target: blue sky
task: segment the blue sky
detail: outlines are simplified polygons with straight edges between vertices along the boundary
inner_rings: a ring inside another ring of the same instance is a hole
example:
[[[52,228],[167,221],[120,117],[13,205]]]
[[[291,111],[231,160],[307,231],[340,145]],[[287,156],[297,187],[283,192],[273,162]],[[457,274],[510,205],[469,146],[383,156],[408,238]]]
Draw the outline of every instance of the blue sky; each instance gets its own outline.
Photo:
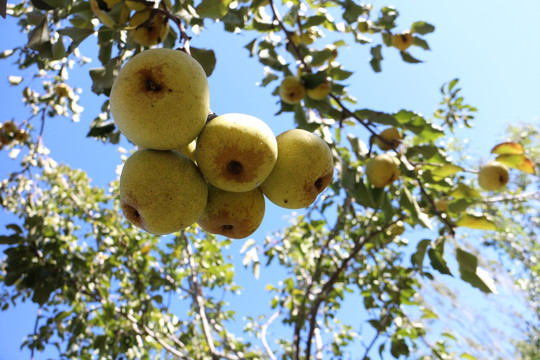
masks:
[[[426,62],[415,65],[403,63],[397,51],[390,48],[383,49],[383,72],[375,74],[369,66],[369,46],[352,45],[347,48],[340,48],[338,60],[355,73],[347,82],[350,86],[350,91],[358,100],[358,107],[393,112],[403,108],[431,115],[440,99],[439,89],[444,82],[458,77],[467,102],[479,109],[472,130],[458,132],[460,139],[470,139],[470,149],[479,160],[489,157],[489,150],[500,141],[507,124],[521,122],[539,122],[540,108],[538,85],[540,81],[540,68],[537,63],[540,56],[540,24],[537,19],[540,9],[540,1],[519,1],[511,3],[504,1],[436,1],[412,1],[374,2],[374,9],[393,3],[400,12],[399,25],[402,30],[415,21],[423,20],[436,25],[436,32],[425,36],[432,50],[412,49],[412,55]],[[240,112],[256,116],[267,122],[276,134],[294,126],[290,115],[275,117],[277,98],[271,96],[274,85],[262,89],[254,84],[263,78],[263,67],[254,59],[249,59],[243,46],[253,39],[253,34],[234,35],[221,33],[222,25],[216,23],[211,30],[192,40],[192,46],[215,49],[218,60],[216,70],[210,78],[211,106],[216,113]],[[115,176],[115,170],[121,159],[116,146],[102,144],[85,137],[91,121],[98,112],[104,98],[90,94],[88,68],[99,66],[96,62],[70,78],[70,85],[85,89],[80,103],[86,108],[79,123],[71,123],[68,119],[56,118],[47,121],[44,140],[54,159],[86,170],[96,185],[106,186]],[[0,360],[29,358],[28,353],[18,353],[22,336],[32,331],[36,308],[32,305],[26,305],[0,314]],[[6,76],[17,73],[8,60],[0,65],[0,107],[2,111],[1,122],[12,118],[20,122],[28,115],[20,102],[22,89],[9,87]],[[291,213],[267,202],[267,213],[261,227],[253,236],[259,244],[272,231],[285,225],[285,219]],[[0,31],[4,36],[0,37],[0,51],[25,42],[12,19],[0,20]],[[256,282],[238,264],[239,282],[247,285],[243,297],[251,298],[260,296],[268,280],[263,272],[262,278]],[[4,152],[0,154],[0,176],[4,177],[16,164]],[[82,54],[93,56],[95,39],[88,39]],[[243,242],[239,240],[231,248],[231,254],[241,259],[238,251]],[[0,227],[12,220],[4,213],[0,213]],[[123,140],[122,146],[130,148],[129,144]]]

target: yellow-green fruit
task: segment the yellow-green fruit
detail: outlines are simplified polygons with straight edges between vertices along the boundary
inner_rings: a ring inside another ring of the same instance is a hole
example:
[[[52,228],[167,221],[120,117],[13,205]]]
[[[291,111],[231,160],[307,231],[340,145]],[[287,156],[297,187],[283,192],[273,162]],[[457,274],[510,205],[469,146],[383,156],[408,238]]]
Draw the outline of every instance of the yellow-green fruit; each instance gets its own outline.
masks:
[[[503,187],[508,183],[509,179],[509,171],[507,166],[497,161],[491,161],[480,168],[478,175],[478,182],[481,187],[486,190],[497,190]]]
[[[279,90],[279,94],[283,102],[290,104],[296,104],[300,102],[304,97],[306,93],[306,90],[300,78],[293,75],[287,75],[283,80],[280,85]]]
[[[438,211],[446,212],[448,209],[449,204],[450,202],[448,198],[444,197],[440,199],[437,199],[435,202],[435,206]]]
[[[166,37],[169,31],[169,26],[168,19],[160,13],[155,13],[149,23],[146,23],[152,14],[152,9],[143,9],[145,10],[138,11],[133,15],[129,22],[130,26],[136,27],[128,32],[129,36],[137,43],[143,46],[148,47],[161,43]]]
[[[274,168],[266,180],[262,183],[261,188],[265,196],[276,205],[290,209],[296,209],[308,207],[327,186],[331,182],[334,169],[332,153],[325,141],[313,133],[299,129],[291,129],[277,136],[278,152],[278,158]]]
[[[71,90],[69,86],[70,85],[68,85],[64,83],[61,83],[54,87],[55,92],[58,97],[64,97],[68,96]]]
[[[180,149],[180,152],[185,155],[193,161],[196,162],[195,154],[196,146],[196,140],[194,140]]]
[[[269,126],[261,120],[253,116],[243,114],[231,113],[218,116],[207,123],[197,140],[195,155],[198,166],[209,183],[222,190],[237,192],[243,192],[252,190],[265,180],[272,170],[276,161],[278,152],[276,138]]]
[[[192,225],[201,215],[206,207],[208,191],[206,182],[195,164],[185,156],[178,152],[144,149],[134,153],[125,162],[120,178],[120,199],[123,212],[126,218],[136,226],[152,234],[161,235],[172,233]]]
[[[409,48],[412,44],[414,40],[413,36],[410,30],[406,30],[401,33],[395,34],[392,37],[392,45],[397,48],[401,51],[404,51]]]
[[[235,239],[239,239],[247,237],[254,233],[260,225],[263,219],[265,211],[265,199],[260,189],[256,188],[247,192],[232,192],[221,190],[209,185],[208,200],[207,205],[203,215],[199,218],[197,222],[201,228],[211,233],[222,235]]]
[[[370,27],[370,20],[363,18],[359,18],[358,21],[358,31],[361,33],[367,33]]]
[[[331,91],[331,86],[332,86],[330,81],[325,81],[316,87],[312,89],[308,89],[307,91],[307,95],[311,98],[315,100],[323,100],[327,98]]]
[[[133,143],[143,148],[162,150],[178,150],[188,144],[196,138],[204,127],[209,110],[209,89],[206,75],[200,64],[192,57],[181,51],[164,48],[156,48],[141,52],[124,65],[113,85],[110,96],[110,105],[113,118],[120,131]]]
[[[383,188],[388,185],[395,181],[400,176],[399,163],[398,159],[388,154],[380,154],[375,157],[370,159],[367,164],[365,169],[368,179],[372,185],[378,188]]]
[[[388,229],[389,235],[396,236],[402,235],[405,231],[405,227],[403,221],[400,220],[395,223],[391,225]]]
[[[375,137],[375,142],[380,149],[384,151],[393,150],[397,148],[401,143],[402,137],[400,133],[397,129],[392,127],[384,130],[379,135],[379,137]]]

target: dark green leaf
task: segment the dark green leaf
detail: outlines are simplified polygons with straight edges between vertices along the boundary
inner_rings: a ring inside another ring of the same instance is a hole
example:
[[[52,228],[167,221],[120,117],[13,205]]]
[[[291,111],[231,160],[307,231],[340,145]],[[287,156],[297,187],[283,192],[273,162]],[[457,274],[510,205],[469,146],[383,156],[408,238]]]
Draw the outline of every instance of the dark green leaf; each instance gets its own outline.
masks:
[[[421,269],[423,266],[423,262],[427,248],[430,243],[430,239],[424,239],[419,242],[417,246],[416,251],[412,256],[411,254],[411,262],[416,266]]]
[[[344,7],[345,11],[344,11],[342,16],[344,20],[348,22],[349,24],[357,21],[358,17],[364,13],[364,8],[361,6],[350,0],[347,0],[344,5]]]
[[[110,90],[116,78],[121,66],[122,60],[118,58],[114,58],[104,67],[92,69],[89,71],[92,82],[92,91],[97,94],[104,94],[108,96],[110,94]]]
[[[28,35],[27,47],[33,50],[38,51],[40,55],[47,58],[51,58],[53,54],[52,51],[52,46],[50,38],[50,30],[48,24],[48,16],[43,16],[42,20],[32,29]]]
[[[301,76],[302,81],[307,89],[313,89],[315,88],[326,81],[328,76],[326,72],[322,71],[315,73],[308,73],[302,74],[302,78]]]
[[[430,259],[431,263],[431,266],[436,270],[443,274],[452,275],[441,253],[438,249],[430,248],[428,251],[428,255]]]
[[[382,45],[379,45],[372,47],[371,50],[372,59],[370,60],[370,64],[372,68],[375,72],[381,72],[381,62],[383,59],[381,49],[382,49]]]
[[[226,15],[228,11],[231,0],[203,0],[196,8],[197,12],[201,17],[205,17],[213,19],[220,19]]]
[[[411,27],[411,32],[416,33],[423,35],[433,32],[436,28],[434,26],[426,22],[422,21],[418,21],[418,22],[413,23]]]
[[[216,58],[215,54],[213,50],[204,49],[200,49],[191,47],[191,54],[201,65],[205,71],[208,78],[213,72],[215,68],[216,64]]]
[[[416,46],[420,47],[425,50],[430,50],[429,44],[423,39],[415,36],[413,39],[413,45]]]
[[[462,279],[467,282],[474,287],[475,287],[486,293],[496,292],[493,280],[488,276],[487,272],[484,271],[478,268],[478,261],[477,256],[459,248],[456,251],[456,260],[458,261],[460,274]]]
[[[393,338],[391,342],[391,347],[390,352],[394,358],[398,358],[403,355],[408,357],[409,353],[409,348],[407,344],[404,339],[399,339]]]
[[[421,63],[424,62],[415,58],[406,51],[400,51],[400,54],[403,60],[408,63]]]
[[[254,39],[243,47],[248,50],[249,54],[249,57],[253,57],[254,56],[256,51],[257,39]]]

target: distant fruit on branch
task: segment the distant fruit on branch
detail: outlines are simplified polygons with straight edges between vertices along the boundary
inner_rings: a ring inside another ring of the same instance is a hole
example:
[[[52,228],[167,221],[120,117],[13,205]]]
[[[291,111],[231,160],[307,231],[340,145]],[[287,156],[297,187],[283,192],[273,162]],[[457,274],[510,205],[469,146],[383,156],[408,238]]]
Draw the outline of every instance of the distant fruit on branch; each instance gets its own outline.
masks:
[[[493,191],[499,189],[503,187],[508,183],[509,179],[509,171],[507,166],[499,162],[495,161],[491,161],[486,164],[480,168],[478,175],[478,182],[480,186],[485,190]]]

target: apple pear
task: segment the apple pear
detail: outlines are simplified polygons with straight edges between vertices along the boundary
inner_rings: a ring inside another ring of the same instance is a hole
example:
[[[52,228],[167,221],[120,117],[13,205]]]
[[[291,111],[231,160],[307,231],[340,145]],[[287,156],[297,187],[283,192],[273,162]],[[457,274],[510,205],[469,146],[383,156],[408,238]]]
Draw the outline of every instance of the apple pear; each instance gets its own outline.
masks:
[[[378,137],[375,137],[375,142],[380,149],[384,151],[393,150],[397,148],[401,143],[402,137],[399,131],[395,128],[391,127],[384,130],[380,133]]]
[[[153,9],[149,8],[145,8],[144,10],[138,11],[133,15],[129,21],[130,26],[135,27],[127,33],[135,42],[142,46],[149,47],[161,43],[166,37],[169,31],[169,23],[167,18],[163,14],[157,13],[153,13]]]
[[[441,198],[436,200],[435,202],[435,206],[438,211],[445,212],[449,209],[448,208],[450,201],[447,197],[443,197]]]
[[[332,88],[331,82],[327,80],[319,85],[312,89],[308,89],[307,91],[307,95],[311,98],[315,100],[323,100],[327,98],[331,91],[331,86]]]
[[[197,222],[201,228],[211,233],[216,234],[223,235],[233,239],[240,239],[248,237],[256,231],[262,222],[265,211],[265,198],[259,187],[246,192],[233,192],[225,191],[209,185],[207,208]]]
[[[408,49],[412,44],[414,40],[413,36],[410,30],[406,30],[402,32],[392,35],[391,41],[393,46],[399,49],[400,51],[404,51]]]
[[[277,136],[278,152],[278,159],[272,171],[266,180],[260,185],[265,196],[273,203],[283,208],[294,209],[305,208],[312,204],[320,193],[325,189],[332,179],[334,168],[332,152],[326,142],[318,136],[308,131],[300,129],[293,129],[284,132]]]
[[[306,91],[305,87],[302,82],[300,78],[293,75],[287,75],[282,81],[279,88],[279,94],[283,102],[290,104],[295,104],[299,103],[305,97]]]
[[[395,157],[388,154],[380,154],[375,157],[370,159],[367,164],[365,170],[368,179],[372,185],[378,188],[383,188],[388,185],[395,181],[400,175],[399,164],[399,160]]]
[[[220,189],[235,192],[243,192],[252,190],[265,180],[270,173],[276,161],[278,152],[276,138],[269,126],[261,120],[253,116],[236,113],[219,115],[208,122],[197,139],[195,154],[196,162],[209,183]]]
[[[178,152],[144,149],[136,152],[127,159],[123,167],[120,178],[120,198],[122,210],[126,218],[136,226],[152,234],[161,235],[172,233],[192,225],[201,215],[206,207],[208,192],[207,184],[197,167],[190,159]]]
[[[122,67],[112,87],[110,97],[110,107],[113,118],[120,131],[132,142],[140,147],[159,150],[179,150],[195,139],[199,134],[205,125],[209,110],[209,89],[207,77],[201,65],[192,57],[181,51],[165,48],[157,48],[144,51],[136,55]]]
[[[491,161],[486,164],[480,168],[478,175],[478,182],[480,186],[485,190],[491,190],[489,191],[497,190],[503,187],[508,183],[509,179],[509,171],[507,166],[497,161]]]
[[[186,145],[180,149],[180,152],[189,158],[193,161],[196,162],[195,156],[196,144],[196,139]]]

